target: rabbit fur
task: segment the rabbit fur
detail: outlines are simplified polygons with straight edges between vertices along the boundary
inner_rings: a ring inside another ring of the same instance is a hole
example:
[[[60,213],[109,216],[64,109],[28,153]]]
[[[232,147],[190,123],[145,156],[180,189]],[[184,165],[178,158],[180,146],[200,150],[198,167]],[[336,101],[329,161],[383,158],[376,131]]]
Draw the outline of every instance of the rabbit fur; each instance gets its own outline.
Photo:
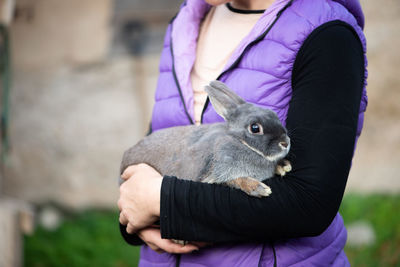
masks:
[[[232,91],[223,83],[219,81],[212,81],[205,89],[216,112],[225,119],[225,123],[220,123],[172,127],[154,132],[140,141],[124,153],[120,169],[121,175],[128,166],[141,163],[147,163],[163,175],[175,176],[183,179],[211,183],[225,184],[231,187],[239,189],[251,196],[258,197],[264,197],[271,194],[271,189],[261,181],[271,177],[276,173],[282,175],[291,170],[290,162],[284,159],[290,148],[290,141],[285,128],[281,123],[276,113],[271,110],[258,107],[246,102]]]

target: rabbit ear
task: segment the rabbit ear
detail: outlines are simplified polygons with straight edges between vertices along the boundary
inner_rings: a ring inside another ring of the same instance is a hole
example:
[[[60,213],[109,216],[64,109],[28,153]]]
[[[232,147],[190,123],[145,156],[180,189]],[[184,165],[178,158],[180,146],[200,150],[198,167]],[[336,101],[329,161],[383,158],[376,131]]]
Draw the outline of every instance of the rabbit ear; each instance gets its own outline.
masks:
[[[216,80],[211,82],[210,85],[206,86],[205,89],[214,108],[216,112],[226,120],[229,115],[229,113],[236,109],[240,105],[246,103],[243,99],[230,90],[225,84],[221,82]]]

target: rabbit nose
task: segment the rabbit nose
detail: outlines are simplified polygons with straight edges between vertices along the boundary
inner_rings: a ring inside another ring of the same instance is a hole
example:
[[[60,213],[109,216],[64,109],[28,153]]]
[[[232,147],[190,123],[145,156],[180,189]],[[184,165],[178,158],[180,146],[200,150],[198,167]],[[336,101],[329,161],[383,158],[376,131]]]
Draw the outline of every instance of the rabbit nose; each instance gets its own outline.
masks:
[[[279,145],[280,146],[283,148],[287,148],[288,147],[288,143],[286,142],[280,142]]]

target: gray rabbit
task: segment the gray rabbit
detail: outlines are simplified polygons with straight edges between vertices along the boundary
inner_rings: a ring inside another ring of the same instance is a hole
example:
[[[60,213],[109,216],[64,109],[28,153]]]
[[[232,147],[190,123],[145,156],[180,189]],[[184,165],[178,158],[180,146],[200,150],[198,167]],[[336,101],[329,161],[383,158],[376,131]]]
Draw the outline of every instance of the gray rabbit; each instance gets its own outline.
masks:
[[[223,82],[213,81],[205,89],[216,112],[225,119],[226,123],[219,123],[200,125],[181,126],[164,129],[153,133],[140,141],[124,153],[121,165],[121,174],[128,166],[141,163],[147,163],[156,169],[160,174],[174,176],[184,179],[209,183],[225,184],[231,187],[242,190],[250,196],[259,197],[264,197],[271,194],[271,189],[261,181],[271,177],[276,173],[282,176],[291,170],[290,162],[284,159],[290,148],[290,140],[276,113],[268,109],[260,108],[246,102],[229,89]]]

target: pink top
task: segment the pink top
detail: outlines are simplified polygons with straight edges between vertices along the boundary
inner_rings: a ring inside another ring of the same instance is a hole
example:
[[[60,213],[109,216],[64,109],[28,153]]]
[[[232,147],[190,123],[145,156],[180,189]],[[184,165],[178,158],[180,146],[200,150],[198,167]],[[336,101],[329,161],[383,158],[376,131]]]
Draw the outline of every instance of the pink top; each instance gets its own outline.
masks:
[[[211,8],[201,25],[196,52],[196,59],[191,72],[191,77],[192,87],[194,91],[194,116],[196,124],[200,124],[201,115],[207,96],[204,90],[204,86],[209,84],[210,81],[215,80],[222,71],[235,49],[251,30],[262,14],[243,14],[230,11],[226,5],[220,5]]]

